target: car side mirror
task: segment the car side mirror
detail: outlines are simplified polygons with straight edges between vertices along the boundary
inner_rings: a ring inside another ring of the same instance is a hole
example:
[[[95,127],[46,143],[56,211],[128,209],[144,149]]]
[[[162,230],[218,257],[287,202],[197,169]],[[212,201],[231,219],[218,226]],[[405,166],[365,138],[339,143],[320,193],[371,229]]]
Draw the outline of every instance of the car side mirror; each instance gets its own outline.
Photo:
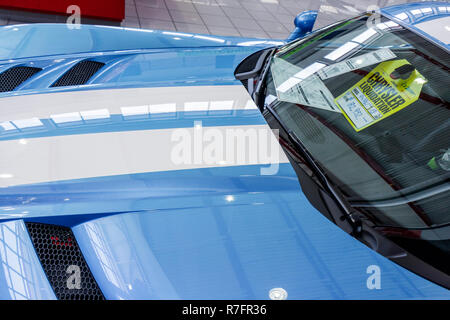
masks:
[[[294,30],[285,41],[289,42],[303,37],[307,34],[312,31],[315,22],[317,17],[318,11],[314,10],[309,10],[311,11],[305,11],[297,15],[295,19],[294,20],[294,24],[296,28]]]
[[[261,69],[265,60],[267,56],[271,51],[273,49],[270,48],[258,51],[245,58],[237,67],[234,73],[235,77],[239,80],[243,80],[255,77]]]

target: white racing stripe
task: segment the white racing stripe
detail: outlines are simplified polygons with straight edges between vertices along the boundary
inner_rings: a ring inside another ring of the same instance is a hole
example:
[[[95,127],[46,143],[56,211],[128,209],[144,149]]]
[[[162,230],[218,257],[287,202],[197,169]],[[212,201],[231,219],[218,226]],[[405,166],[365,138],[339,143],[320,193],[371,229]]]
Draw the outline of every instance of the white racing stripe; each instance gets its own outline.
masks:
[[[225,85],[221,86],[196,86],[174,87],[144,88],[89,90],[69,92],[62,92],[46,94],[37,94],[0,98],[0,123],[3,128],[10,128],[12,123],[18,126],[22,125],[39,126],[38,119],[51,119],[58,123],[84,120],[101,119],[107,117],[111,114],[122,114],[126,116],[182,111],[202,111],[225,110],[257,109],[244,87],[239,85]]]
[[[0,141],[0,187],[46,182],[125,174],[203,168],[223,166],[231,166],[284,163],[289,162],[268,125],[250,125],[248,126],[210,127],[175,129],[148,130],[72,135],[4,141]],[[203,143],[201,152],[197,143],[200,136],[205,141],[210,141],[214,135],[216,143],[222,137],[223,155],[223,161],[212,162],[204,157],[205,151],[210,143]],[[173,155],[183,147],[182,142],[189,143],[189,149],[192,153],[186,157],[187,161],[180,163],[179,158]],[[241,139],[250,137],[247,143],[233,145],[233,135]],[[243,161],[237,158],[242,155],[246,156]],[[230,142],[231,149],[227,147]]]

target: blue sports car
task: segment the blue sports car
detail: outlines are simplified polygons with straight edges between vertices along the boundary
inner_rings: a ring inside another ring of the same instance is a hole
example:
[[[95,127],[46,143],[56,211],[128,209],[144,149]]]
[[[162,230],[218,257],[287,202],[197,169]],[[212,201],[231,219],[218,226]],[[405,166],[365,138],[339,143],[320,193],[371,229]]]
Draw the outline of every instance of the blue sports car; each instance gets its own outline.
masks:
[[[386,7],[311,32],[317,13],[309,11],[298,15],[290,38],[280,41],[98,26],[53,24],[16,25],[0,27],[0,283],[0,299],[450,299],[450,77],[450,5],[446,2],[424,2]]]

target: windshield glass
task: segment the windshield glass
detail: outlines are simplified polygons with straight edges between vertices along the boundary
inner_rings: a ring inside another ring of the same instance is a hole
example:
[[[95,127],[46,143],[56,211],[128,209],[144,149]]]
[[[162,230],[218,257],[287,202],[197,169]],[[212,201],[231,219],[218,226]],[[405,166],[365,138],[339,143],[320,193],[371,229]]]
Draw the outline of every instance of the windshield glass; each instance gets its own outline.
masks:
[[[448,255],[450,251],[450,197],[449,188],[450,164],[449,53],[412,32],[385,18],[374,20],[367,14],[338,24],[316,33],[307,39],[294,42],[282,48],[273,56],[266,79],[266,104],[270,104],[287,127],[294,132],[322,168],[326,174],[347,198],[351,204],[375,223],[385,234],[397,237],[399,242],[404,241],[406,246],[417,248],[422,245],[424,254],[437,253]],[[449,274],[449,267],[444,259],[437,266]]]

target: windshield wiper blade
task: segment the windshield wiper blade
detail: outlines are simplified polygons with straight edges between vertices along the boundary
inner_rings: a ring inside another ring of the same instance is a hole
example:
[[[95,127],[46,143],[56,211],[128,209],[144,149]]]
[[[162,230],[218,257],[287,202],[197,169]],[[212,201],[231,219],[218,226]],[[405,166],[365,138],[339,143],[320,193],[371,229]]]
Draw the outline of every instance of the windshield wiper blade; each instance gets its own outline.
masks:
[[[402,205],[418,201],[436,196],[449,191],[450,189],[450,183],[446,182],[446,183],[431,187],[427,189],[416,192],[409,194],[405,194],[394,198],[388,199],[361,201],[350,201],[351,205],[355,207],[389,207]]]

